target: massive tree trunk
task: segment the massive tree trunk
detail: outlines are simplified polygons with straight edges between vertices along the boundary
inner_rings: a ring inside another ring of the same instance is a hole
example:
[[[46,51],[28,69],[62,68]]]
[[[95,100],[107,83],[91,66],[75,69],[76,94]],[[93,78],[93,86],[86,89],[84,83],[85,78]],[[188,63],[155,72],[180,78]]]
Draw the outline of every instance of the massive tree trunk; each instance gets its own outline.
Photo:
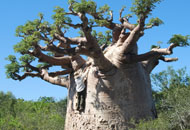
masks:
[[[87,78],[87,86],[85,105],[85,109],[82,113],[76,110],[77,99],[76,94],[76,85],[74,79],[73,74],[70,75],[70,85],[68,89],[68,100],[65,130],[111,130],[126,130],[129,125],[132,118],[136,120],[142,119],[155,118],[156,112],[152,96],[151,86],[149,74],[144,67],[142,63],[126,64],[121,64],[115,60],[117,58],[113,57],[110,59],[114,64],[113,68],[107,72],[101,74],[101,71],[97,71],[95,66],[91,65],[88,68],[89,70]]]

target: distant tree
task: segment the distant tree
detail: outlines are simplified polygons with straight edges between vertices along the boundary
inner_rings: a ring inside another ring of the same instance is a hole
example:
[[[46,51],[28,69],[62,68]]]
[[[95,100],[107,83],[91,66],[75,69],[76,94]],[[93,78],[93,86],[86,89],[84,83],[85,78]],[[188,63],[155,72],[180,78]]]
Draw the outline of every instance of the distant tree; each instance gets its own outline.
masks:
[[[151,75],[152,81],[153,86],[156,86],[159,90],[163,91],[167,91],[169,89],[173,89],[180,86],[181,87],[186,87],[190,86],[190,76],[187,72],[187,69],[186,68],[182,68],[177,70],[173,70],[175,69],[171,66],[169,66],[168,69],[155,74],[153,74]]]
[[[186,68],[178,69],[180,70],[175,70],[171,67],[168,67],[168,69],[155,74],[152,74],[153,82],[154,85],[160,86],[161,89],[154,92],[153,96],[154,95],[158,112],[158,119],[157,119],[153,121],[147,121],[149,122],[141,121],[136,127],[137,130],[150,130],[154,129],[163,130],[186,130],[190,129],[190,74],[188,73],[187,72]]]
[[[61,100],[56,103],[57,107],[57,111],[61,114],[64,119],[65,119],[66,115],[67,105],[67,99],[63,99]]]
[[[41,97],[37,100],[40,102],[41,102],[54,103],[55,101],[56,100],[52,97]]]
[[[64,125],[66,112],[66,99],[61,100],[57,102],[48,99],[54,99],[51,97],[42,97],[37,101],[25,101],[22,99],[16,99],[10,92],[6,93],[0,92],[0,129],[3,130],[32,130],[36,129],[45,130],[62,130],[64,129]]]
[[[6,66],[6,70],[7,77],[16,80],[22,80],[28,77],[38,77],[53,84],[68,88],[68,100],[66,124],[65,130],[92,129],[126,129],[128,126],[128,120],[132,118],[136,119],[155,118],[156,114],[154,104],[152,97],[150,78],[149,76],[151,72],[158,64],[159,60],[166,62],[176,61],[178,59],[165,57],[172,54],[175,47],[185,46],[189,46],[189,36],[175,35],[170,39],[168,48],[161,48],[153,45],[150,51],[142,54],[138,54],[137,41],[146,33],[144,31],[160,25],[164,22],[158,18],[150,18],[149,22],[146,22],[152,11],[162,0],[132,0],[133,4],[130,11],[137,16],[137,23],[129,23],[131,15],[122,16],[124,9],[123,7],[119,13],[119,19],[120,23],[116,23],[113,19],[113,13],[109,6],[105,5],[98,8],[97,4],[93,1],[81,0],[69,0],[69,9],[68,11],[60,7],[56,7],[53,17],[54,23],[52,24],[44,20],[43,14],[38,15],[40,18],[33,21],[29,21],[24,25],[18,27],[15,34],[23,39],[14,46],[14,51],[23,55],[17,60],[16,56],[11,55],[7,58],[11,63]],[[76,87],[83,83],[86,87],[86,93],[85,108],[78,112],[76,106],[77,102],[76,95]],[[67,33],[68,29],[81,31],[78,37],[68,37]],[[104,33],[98,33],[94,30],[97,26],[109,30]],[[47,70],[55,66],[60,66],[63,70],[52,72]],[[73,16],[79,19],[72,22]],[[86,61],[81,55],[87,56]],[[78,84],[76,84],[77,76],[79,79]],[[82,76],[84,80],[80,80]]]
[[[16,102],[16,98],[14,96],[11,92],[3,93],[5,92],[0,92],[0,116],[2,119],[5,115],[6,117],[6,114],[10,115],[15,116],[14,106]]]
[[[154,89],[153,92],[154,97],[157,107],[157,111],[160,111],[161,107],[160,104],[173,90],[176,91],[176,89],[184,88],[185,87],[189,87],[190,85],[190,76],[187,72],[186,68],[182,68],[178,70],[174,70],[173,67],[169,66],[168,69],[155,74],[153,74],[151,75],[152,81],[152,85],[156,87],[155,91]]]

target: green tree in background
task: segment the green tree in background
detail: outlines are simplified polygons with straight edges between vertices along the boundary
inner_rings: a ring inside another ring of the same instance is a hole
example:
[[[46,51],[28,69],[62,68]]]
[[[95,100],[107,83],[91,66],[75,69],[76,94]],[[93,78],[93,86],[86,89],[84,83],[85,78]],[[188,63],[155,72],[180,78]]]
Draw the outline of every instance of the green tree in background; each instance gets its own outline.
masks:
[[[64,129],[64,125],[66,112],[66,99],[57,102],[51,97],[42,97],[37,101],[25,101],[22,99],[16,99],[10,92],[6,93],[0,92],[0,129],[3,130],[62,130]]]
[[[175,70],[171,67],[168,67],[168,69],[164,71],[154,74],[152,74],[152,77],[153,85],[157,86],[161,89],[158,91],[154,91],[154,98],[155,100],[158,113],[158,119],[151,121],[145,122],[143,121],[134,129],[141,130],[189,130],[190,128],[190,74],[188,73],[187,72],[186,68],[178,69],[180,70]]]

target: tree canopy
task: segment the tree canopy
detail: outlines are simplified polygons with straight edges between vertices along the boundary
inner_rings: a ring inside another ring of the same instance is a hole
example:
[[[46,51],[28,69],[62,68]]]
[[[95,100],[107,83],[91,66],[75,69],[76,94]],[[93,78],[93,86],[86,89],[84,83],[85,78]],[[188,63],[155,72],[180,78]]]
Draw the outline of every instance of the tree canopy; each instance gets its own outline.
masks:
[[[173,54],[173,48],[180,46],[189,46],[190,37],[177,34],[173,35],[173,37],[168,40],[169,48],[160,48],[154,45],[151,50],[152,51],[143,54],[139,54],[133,50],[136,45],[136,42],[143,36],[146,30],[163,24],[163,21],[157,17],[151,19],[151,11],[163,0],[132,0],[132,6],[127,14],[123,16],[125,6],[120,10],[118,23],[116,23],[113,16],[113,12],[107,4],[103,6],[99,7],[94,0],[68,0],[68,10],[58,6],[54,10],[54,14],[51,18],[55,21],[52,23],[45,21],[43,13],[39,13],[39,18],[32,21],[28,21],[23,25],[17,27],[16,32],[16,37],[21,37],[21,41],[14,45],[15,52],[21,54],[19,58],[13,55],[9,55],[6,59],[10,61],[10,64],[6,65],[6,70],[7,77],[16,80],[22,80],[28,77],[39,77],[48,82],[62,86],[67,86],[68,84],[67,75],[76,70],[76,66],[74,66],[73,61],[77,59],[78,63],[82,64],[86,61],[78,55],[85,55],[93,59],[96,66],[101,70],[108,71],[113,66],[109,59],[105,55],[110,46],[115,45],[119,48],[120,52],[116,55],[121,55],[126,58],[121,62],[132,63],[141,61],[150,73],[157,64],[158,60],[162,60],[166,62],[174,61],[178,58],[167,58],[164,56]],[[66,32],[70,29],[79,30],[78,37],[68,37]],[[61,66],[63,70],[52,72],[47,71],[54,66]],[[104,33],[95,31],[98,26],[107,30]],[[130,18],[136,15],[137,17],[136,23],[130,23]],[[73,17],[77,18],[79,19],[73,22]],[[132,53],[134,55],[128,55]]]

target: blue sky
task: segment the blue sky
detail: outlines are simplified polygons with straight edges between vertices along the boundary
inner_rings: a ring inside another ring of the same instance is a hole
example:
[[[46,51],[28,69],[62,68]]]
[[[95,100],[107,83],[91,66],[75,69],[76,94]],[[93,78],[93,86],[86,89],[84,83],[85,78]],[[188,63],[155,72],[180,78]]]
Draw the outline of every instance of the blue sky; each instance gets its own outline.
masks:
[[[0,69],[0,90],[5,92],[10,91],[18,98],[22,98],[28,100],[37,100],[41,96],[49,96],[54,97],[57,99],[64,99],[67,95],[67,89],[54,85],[45,82],[40,79],[34,78],[28,78],[20,82],[9,79],[6,78],[4,66],[8,63],[5,59],[9,54],[15,54],[12,48],[15,43],[19,42],[19,38],[15,37],[15,30],[17,26],[24,24],[27,20],[31,20],[36,19],[39,12],[45,14],[45,19],[49,21],[53,13],[52,9],[56,6],[59,6],[67,8],[67,0],[5,0],[1,1],[0,8],[0,46],[0,62],[1,60]],[[162,41],[163,43],[167,43],[170,37],[174,34],[190,35],[190,0],[166,0],[159,4],[153,12],[153,15],[150,17],[158,17],[164,21],[164,25],[159,26],[161,27],[156,27],[151,30],[147,30],[144,37],[139,41],[139,52],[144,52],[149,51],[151,44],[157,43],[158,41]],[[172,57],[178,57],[180,61],[171,63],[166,63],[160,62],[159,66],[152,72],[158,72],[165,69],[170,65],[177,69],[186,66],[188,71],[190,70],[189,68],[190,62],[189,58],[190,51],[190,47],[185,48],[176,48]],[[131,0],[112,0],[114,1],[106,0],[96,0],[98,5],[102,5],[106,3],[110,5],[112,10],[114,11],[114,19],[118,20],[119,11],[123,5],[127,6],[129,9]],[[162,47],[167,47],[167,44],[162,44]],[[72,33],[70,32],[70,36],[72,37]]]

